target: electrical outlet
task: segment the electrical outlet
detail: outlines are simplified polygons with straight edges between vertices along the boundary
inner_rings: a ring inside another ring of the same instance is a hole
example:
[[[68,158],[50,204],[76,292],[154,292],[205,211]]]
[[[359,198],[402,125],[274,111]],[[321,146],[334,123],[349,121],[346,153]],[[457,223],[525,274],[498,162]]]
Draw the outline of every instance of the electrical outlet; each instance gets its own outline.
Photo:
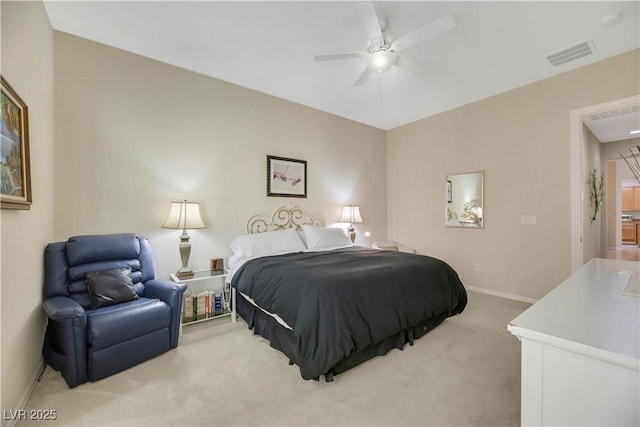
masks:
[[[537,216],[535,215],[521,215],[521,224],[526,225],[533,225],[537,224]]]
[[[481,263],[477,262],[473,264],[473,271],[475,272],[479,272],[480,270],[480,264]]]

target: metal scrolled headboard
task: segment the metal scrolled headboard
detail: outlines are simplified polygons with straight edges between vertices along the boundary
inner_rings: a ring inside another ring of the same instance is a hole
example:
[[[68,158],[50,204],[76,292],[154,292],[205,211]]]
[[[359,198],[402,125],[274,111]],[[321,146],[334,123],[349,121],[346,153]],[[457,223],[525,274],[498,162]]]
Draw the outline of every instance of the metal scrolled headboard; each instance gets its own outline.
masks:
[[[253,216],[247,221],[246,228],[248,234],[263,233],[261,232],[280,230],[293,228],[300,229],[302,225],[311,225],[321,227],[325,227],[325,222],[321,215],[310,215],[302,208],[298,206],[284,206],[279,208],[271,215],[258,214]]]

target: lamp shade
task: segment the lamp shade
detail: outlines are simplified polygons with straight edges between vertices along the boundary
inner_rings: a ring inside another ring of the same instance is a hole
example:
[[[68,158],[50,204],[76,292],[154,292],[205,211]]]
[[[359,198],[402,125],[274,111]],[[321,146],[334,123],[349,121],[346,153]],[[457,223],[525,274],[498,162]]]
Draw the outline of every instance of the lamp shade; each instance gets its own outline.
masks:
[[[175,229],[201,229],[206,228],[201,217],[199,203],[195,202],[187,202],[186,200],[182,202],[171,202],[169,214],[166,221],[162,226],[162,228]]]
[[[360,212],[359,206],[349,205],[343,207],[342,213],[338,222],[349,223],[353,224],[354,223],[362,223],[363,221]]]

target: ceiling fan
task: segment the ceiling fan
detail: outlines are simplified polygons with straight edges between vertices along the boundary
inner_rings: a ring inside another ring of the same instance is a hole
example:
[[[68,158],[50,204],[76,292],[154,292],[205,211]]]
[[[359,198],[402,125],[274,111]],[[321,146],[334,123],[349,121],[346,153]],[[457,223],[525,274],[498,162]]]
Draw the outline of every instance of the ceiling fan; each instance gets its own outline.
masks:
[[[420,74],[424,71],[422,67],[405,57],[400,58],[398,53],[405,49],[418,43],[432,38],[451,30],[455,27],[455,19],[449,15],[441,17],[395,40],[391,34],[386,31],[388,25],[387,21],[378,19],[374,6],[369,3],[359,3],[356,8],[359,18],[369,39],[368,47],[365,51],[321,55],[315,55],[314,60],[319,61],[339,60],[367,56],[367,66],[355,82],[354,86],[363,86],[374,72],[381,74],[390,69],[393,65],[397,65],[415,73]]]

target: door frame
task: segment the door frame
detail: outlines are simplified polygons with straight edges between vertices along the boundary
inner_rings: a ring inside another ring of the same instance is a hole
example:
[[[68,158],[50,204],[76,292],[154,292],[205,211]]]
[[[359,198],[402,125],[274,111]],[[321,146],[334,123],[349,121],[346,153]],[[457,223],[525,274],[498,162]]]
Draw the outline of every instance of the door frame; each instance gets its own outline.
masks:
[[[640,104],[640,94],[629,97],[615,100],[570,111],[570,180],[571,226],[571,273],[577,271],[583,264],[584,251],[582,230],[583,218],[583,206],[585,174],[583,162],[582,163],[584,146],[582,126],[584,117],[589,115],[608,111],[613,109],[629,107]]]

